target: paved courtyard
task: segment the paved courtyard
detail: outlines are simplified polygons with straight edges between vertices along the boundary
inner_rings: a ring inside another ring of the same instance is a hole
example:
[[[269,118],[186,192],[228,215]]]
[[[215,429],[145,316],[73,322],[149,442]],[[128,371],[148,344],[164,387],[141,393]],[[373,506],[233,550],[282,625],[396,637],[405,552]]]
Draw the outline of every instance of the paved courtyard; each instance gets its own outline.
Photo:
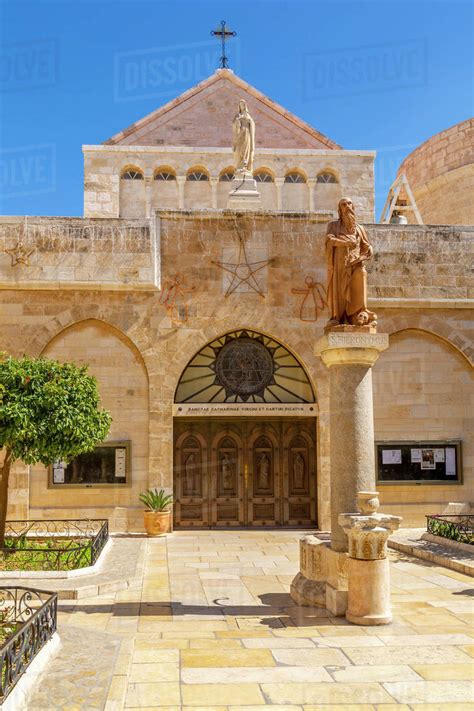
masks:
[[[390,552],[394,617],[392,626],[356,628],[341,618],[329,618],[323,610],[295,607],[289,595],[289,585],[298,568],[298,543],[301,531],[201,531],[174,533],[165,539],[148,539],[141,584],[113,594],[60,603],[59,628],[63,646],[33,696],[28,709],[80,710],[159,709],[164,710],[249,711],[268,705],[279,711],[321,711],[328,709],[388,711],[392,709],[460,711],[474,709],[474,650],[473,613],[474,579],[394,551]]]

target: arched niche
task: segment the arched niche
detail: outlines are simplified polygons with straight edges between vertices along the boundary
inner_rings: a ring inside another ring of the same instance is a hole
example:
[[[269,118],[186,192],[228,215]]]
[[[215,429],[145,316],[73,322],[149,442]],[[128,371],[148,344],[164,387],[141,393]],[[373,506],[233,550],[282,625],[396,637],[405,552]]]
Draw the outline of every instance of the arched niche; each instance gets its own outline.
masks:
[[[295,211],[304,211],[309,210],[309,196],[306,173],[302,169],[294,168],[286,172],[282,189],[282,206],[284,210]]]
[[[137,348],[126,335],[114,327],[100,320],[90,319],[70,325],[51,340],[43,350],[42,355],[62,362],[71,361],[79,365],[88,365],[90,374],[96,377],[102,404],[111,414],[113,419],[107,440],[129,440],[131,444],[130,476],[127,486],[117,487],[110,486],[72,489],[67,488],[47,489],[47,473],[43,467],[34,467],[32,471],[30,500],[32,510],[47,507],[55,510],[55,515],[60,518],[60,508],[64,507],[64,517],[70,517],[70,509],[89,511],[88,515],[111,516],[115,507],[137,507],[139,493],[148,487],[149,416],[148,397],[148,376],[143,360]]]
[[[374,415],[375,439],[379,441],[403,442],[408,441],[434,442],[454,439],[462,441],[462,484],[454,486],[445,484],[425,484],[418,486],[408,483],[380,486],[383,505],[404,517],[404,526],[421,526],[425,523],[424,514],[440,513],[449,501],[472,501],[474,485],[474,444],[472,440],[472,432],[474,428],[474,372],[464,355],[455,347],[444,339],[428,331],[409,328],[390,335],[390,347],[381,354],[373,369]]]
[[[167,208],[176,208],[178,204],[178,190],[176,176],[176,172],[173,167],[166,165],[161,165],[156,168],[153,173],[152,196],[152,205],[154,209]]]
[[[315,210],[337,211],[338,203],[342,196],[342,188],[338,172],[333,167],[327,167],[317,172],[316,181],[314,189],[314,204]]]
[[[120,217],[127,218],[137,218],[144,217],[146,213],[146,187],[143,170],[138,165],[125,165],[120,172],[120,186],[119,207]]]
[[[199,209],[212,207],[212,195],[209,172],[205,166],[199,165],[189,168],[186,174],[186,180],[184,188],[184,204],[185,208],[195,208]]]

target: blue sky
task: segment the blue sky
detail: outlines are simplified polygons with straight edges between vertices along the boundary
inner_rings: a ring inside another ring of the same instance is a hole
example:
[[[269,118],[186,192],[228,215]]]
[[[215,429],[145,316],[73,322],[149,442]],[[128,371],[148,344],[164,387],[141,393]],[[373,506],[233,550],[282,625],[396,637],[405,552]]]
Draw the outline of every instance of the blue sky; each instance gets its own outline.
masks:
[[[0,0],[1,47],[0,52],[0,214],[82,215],[83,169],[81,145],[99,143],[212,73],[217,64],[219,46],[209,33],[224,17],[238,34],[229,51],[231,68],[250,83],[348,149],[377,149],[376,193],[378,218],[389,186],[403,157],[433,134],[473,115],[473,3],[469,0],[406,0],[302,1],[247,0],[214,2],[170,0],[35,0]]]

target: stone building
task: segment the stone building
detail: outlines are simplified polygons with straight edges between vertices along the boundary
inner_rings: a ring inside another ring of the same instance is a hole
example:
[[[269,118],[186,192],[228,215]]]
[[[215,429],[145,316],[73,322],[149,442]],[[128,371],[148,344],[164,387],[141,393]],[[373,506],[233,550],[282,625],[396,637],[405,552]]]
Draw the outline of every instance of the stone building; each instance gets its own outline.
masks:
[[[426,513],[440,513],[450,501],[472,501],[474,476],[472,360],[472,282],[466,267],[472,256],[474,227],[374,225],[373,152],[346,151],[224,69],[100,146],[85,146],[85,217],[0,217],[0,322],[3,350],[87,363],[98,379],[103,403],[114,416],[109,438],[95,453],[49,468],[17,465],[11,478],[10,517],[108,516],[115,530],[143,530],[138,494],[150,485],[175,492],[174,526],[316,526],[328,529],[330,492],[328,372],[313,349],[325,326],[325,225],[334,216],[341,194],[353,196],[359,220],[365,223],[375,254],[369,273],[369,306],[379,314],[379,331],[390,334],[390,345],[374,366],[375,433],[383,509],[402,515],[406,525],[421,524]],[[245,98],[257,125],[255,175],[270,176],[257,182],[264,209],[241,213],[225,209],[232,165],[230,124],[240,98]]]
[[[474,119],[471,118],[455,125],[433,136],[423,143],[407,156],[400,166],[398,174],[405,173],[411,187],[424,224],[453,224],[474,225]]]

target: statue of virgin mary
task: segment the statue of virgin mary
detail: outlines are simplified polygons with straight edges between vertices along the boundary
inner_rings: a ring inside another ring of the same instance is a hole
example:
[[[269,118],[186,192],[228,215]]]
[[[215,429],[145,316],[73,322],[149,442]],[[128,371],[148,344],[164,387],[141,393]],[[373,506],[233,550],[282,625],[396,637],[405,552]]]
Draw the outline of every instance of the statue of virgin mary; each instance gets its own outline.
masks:
[[[233,148],[235,173],[248,173],[252,174],[255,145],[255,123],[249,113],[247,105],[244,100],[239,100],[239,110],[233,120]]]

